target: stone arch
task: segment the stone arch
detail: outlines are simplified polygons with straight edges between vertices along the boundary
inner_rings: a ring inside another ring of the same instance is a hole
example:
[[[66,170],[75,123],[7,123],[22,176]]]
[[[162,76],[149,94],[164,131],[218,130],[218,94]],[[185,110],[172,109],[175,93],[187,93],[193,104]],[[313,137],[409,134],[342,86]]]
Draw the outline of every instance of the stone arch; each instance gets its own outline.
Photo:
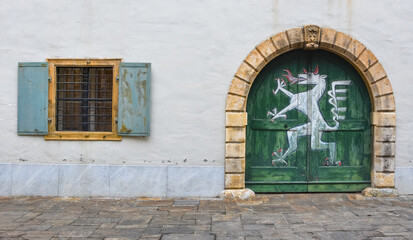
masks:
[[[234,76],[228,92],[226,104],[226,140],[225,163],[225,189],[233,195],[234,190],[245,189],[245,145],[247,117],[246,108],[247,99],[250,88],[261,69],[273,59],[282,54],[295,49],[323,49],[334,53],[351,63],[361,76],[364,81],[369,92],[372,105],[372,132],[373,136],[372,151],[372,163],[371,182],[374,189],[394,188],[394,174],[396,125],[395,102],[392,87],[385,71],[373,53],[357,40],[348,35],[329,28],[324,28],[314,25],[308,25],[303,27],[295,28],[274,35],[257,45],[248,55],[241,64]]]

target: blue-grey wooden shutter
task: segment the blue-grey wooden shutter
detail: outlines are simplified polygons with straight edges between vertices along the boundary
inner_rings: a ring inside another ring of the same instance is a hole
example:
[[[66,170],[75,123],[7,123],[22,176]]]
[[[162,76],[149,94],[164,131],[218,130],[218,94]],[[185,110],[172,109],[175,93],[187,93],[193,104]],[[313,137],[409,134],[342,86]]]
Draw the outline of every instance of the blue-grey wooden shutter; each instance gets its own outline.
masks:
[[[119,94],[118,117],[118,134],[122,136],[149,136],[150,130],[150,95],[151,63],[120,63],[119,76],[120,74],[119,85]]]
[[[18,135],[47,135],[48,131],[47,117],[48,117],[48,62],[23,62],[18,64]]]

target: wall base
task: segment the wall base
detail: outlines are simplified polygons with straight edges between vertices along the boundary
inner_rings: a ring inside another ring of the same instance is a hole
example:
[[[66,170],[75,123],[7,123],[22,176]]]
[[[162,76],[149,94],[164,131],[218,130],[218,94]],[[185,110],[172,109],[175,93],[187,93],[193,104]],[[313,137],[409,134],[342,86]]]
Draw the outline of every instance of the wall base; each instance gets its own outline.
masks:
[[[254,198],[255,196],[255,194],[252,190],[248,189],[237,189],[235,190],[227,190],[221,191],[221,193],[219,195],[220,198],[224,199],[228,199],[245,200],[250,200]]]
[[[163,198],[176,197],[217,197],[224,188],[224,166],[160,166],[110,165],[68,164],[42,164],[4,163],[0,165],[0,196],[48,196],[71,197],[159,197]]]
[[[413,167],[396,167],[395,170],[395,185],[398,190],[400,194],[413,194]]]
[[[367,187],[369,188],[365,188],[362,192],[363,195],[369,197],[394,197],[398,196],[398,190],[394,188],[377,188]]]

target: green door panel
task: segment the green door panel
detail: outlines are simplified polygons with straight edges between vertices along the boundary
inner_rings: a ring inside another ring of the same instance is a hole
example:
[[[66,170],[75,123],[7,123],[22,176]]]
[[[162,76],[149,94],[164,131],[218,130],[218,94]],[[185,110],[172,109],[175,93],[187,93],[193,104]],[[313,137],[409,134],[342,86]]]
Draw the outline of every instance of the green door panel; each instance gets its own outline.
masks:
[[[347,62],[334,54],[321,50],[311,51],[297,50],[285,54],[273,60],[260,72],[251,88],[247,102],[248,122],[246,134],[246,186],[257,192],[320,192],[359,191],[370,185],[371,136],[370,121],[371,104],[368,93],[363,81],[355,69]]]

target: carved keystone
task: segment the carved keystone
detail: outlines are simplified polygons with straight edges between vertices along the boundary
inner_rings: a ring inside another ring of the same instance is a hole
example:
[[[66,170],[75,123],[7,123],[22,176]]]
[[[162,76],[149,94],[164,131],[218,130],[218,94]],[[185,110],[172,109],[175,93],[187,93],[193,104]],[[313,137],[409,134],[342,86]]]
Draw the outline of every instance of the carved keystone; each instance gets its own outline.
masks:
[[[320,27],[319,27],[315,25],[306,25],[308,26],[304,26],[305,45],[305,49],[315,49],[319,48],[320,34]]]

